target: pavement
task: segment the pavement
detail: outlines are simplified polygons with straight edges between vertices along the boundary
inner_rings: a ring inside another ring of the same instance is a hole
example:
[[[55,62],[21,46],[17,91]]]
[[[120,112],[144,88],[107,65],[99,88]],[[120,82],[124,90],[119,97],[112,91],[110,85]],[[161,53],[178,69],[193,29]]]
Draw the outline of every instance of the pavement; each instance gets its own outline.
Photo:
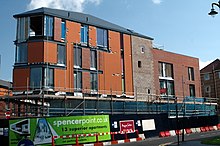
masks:
[[[201,141],[200,140],[196,140],[194,141],[189,141],[181,142],[180,141],[179,146],[213,146],[215,145],[211,145],[201,144]],[[165,146],[178,146],[178,143],[174,142],[176,143],[170,143],[168,144],[169,143],[162,145]]]

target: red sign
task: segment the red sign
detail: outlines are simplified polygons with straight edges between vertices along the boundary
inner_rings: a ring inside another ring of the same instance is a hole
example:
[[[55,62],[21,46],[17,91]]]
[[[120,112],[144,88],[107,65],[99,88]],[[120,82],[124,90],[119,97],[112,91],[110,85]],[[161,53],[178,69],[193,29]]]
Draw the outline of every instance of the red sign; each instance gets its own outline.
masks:
[[[8,111],[6,112],[5,113],[6,119],[10,119],[10,112]]]
[[[166,93],[166,88],[161,88],[160,90],[160,94],[162,94]]]
[[[123,132],[121,131],[126,132],[133,132],[135,130],[134,121],[135,120],[129,120],[125,121],[120,121],[120,131]]]

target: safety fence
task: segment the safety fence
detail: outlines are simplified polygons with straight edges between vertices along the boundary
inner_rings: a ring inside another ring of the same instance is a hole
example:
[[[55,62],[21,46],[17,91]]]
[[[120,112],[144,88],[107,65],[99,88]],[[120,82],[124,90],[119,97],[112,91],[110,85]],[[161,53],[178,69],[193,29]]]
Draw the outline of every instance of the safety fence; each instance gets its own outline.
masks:
[[[166,137],[178,135],[187,134],[197,133],[210,131],[219,130],[220,130],[220,124],[213,126],[198,127],[196,128],[187,128],[179,130],[162,131],[159,133],[159,137]]]
[[[88,134],[74,134],[70,135],[56,136],[52,136],[52,146],[55,146],[55,140],[59,138],[61,139],[68,138],[75,138],[75,141],[74,146],[88,146],[86,145],[92,146],[90,145],[99,146],[110,145],[114,144],[123,143],[131,142],[143,140],[144,138],[140,136],[138,130],[126,130],[128,131],[111,132],[96,133]],[[93,144],[80,144],[79,139],[82,137],[95,137],[95,143]],[[103,142],[99,141],[99,136],[103,136],[104,135],[111,135],[111,141],[107,142]],[[115,140],[115,135],[116,135],[119,134],[124,135],[124,140]],[[136,138],[129,139],[128,136],[129,133],[136,133]]]

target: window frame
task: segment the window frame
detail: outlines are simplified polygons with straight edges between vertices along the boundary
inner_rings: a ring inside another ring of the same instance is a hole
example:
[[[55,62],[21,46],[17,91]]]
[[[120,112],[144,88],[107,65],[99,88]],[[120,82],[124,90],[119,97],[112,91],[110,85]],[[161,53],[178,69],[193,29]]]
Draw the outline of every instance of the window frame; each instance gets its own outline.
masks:
[[[194,68],[192,67],[188,67],[188,79],[191,81],[195,81],[195,79]]]
[[[97,38],[96,37],[97,40],[96,41],[97,47],[101,48],[99,49],[107,50],[108,46],[108,30],[107,29],[99,28],[97,26],[96,30],[96,34]]]
[[[74,57],[73,55],[74,59],[74,68],[82,68],[82,48],[80,47],[74,46],[74,52],[73,50],[74,53]]]
[[[204,76],[204,80],[206,81],[210,80],[210,74],[209,73],[205,73]]]
[[[80,71],[74,71],[74,92],[81,92],[82,90],[82,72]]]
[[[96,70],[97,68],[97,53],[99,53],[95,50],[91,50],[90,53],[90,69],[92,70]]]
[[[64,66],[66,66],[66,46],[61,44],[57,44],[57,65]]]
[[[29,62],[28,61],[28,48],[27,43],[19,43],[21,44],[17,44],[16,47],[15,64],[20,64]]]
[[[88,45],[89,41],[88,43],[89,39],[89,33],[88,29],[89,31],[89,26],[84,24],[81,24],[80,35],[80,39],[81,45]]]
[[[98,91],[98,74],[96,73],[92,73],[91,71],[90,76],[90,90],[93,91]]]

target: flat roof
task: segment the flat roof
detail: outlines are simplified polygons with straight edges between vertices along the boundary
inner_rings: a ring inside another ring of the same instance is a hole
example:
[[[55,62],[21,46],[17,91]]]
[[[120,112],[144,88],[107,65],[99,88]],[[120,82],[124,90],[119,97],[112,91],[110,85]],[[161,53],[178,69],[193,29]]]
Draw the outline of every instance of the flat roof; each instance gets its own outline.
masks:
[[[56,9],[41,7],[43,8],[40,8],[22,13],[14,15],[13,17],[15,18],[32,16],[35,15],[48,15],[65,19],[81,23],[91,25],[102,28],[115,31],[120,32],[127,34],[136,36],[151,40],[153,40],[153,38],[147,36],[142,34],[140,34],[130,29],[128,29],[112,23],[96,17],[89,14],[87,14],[76,12],[69,11]]]

